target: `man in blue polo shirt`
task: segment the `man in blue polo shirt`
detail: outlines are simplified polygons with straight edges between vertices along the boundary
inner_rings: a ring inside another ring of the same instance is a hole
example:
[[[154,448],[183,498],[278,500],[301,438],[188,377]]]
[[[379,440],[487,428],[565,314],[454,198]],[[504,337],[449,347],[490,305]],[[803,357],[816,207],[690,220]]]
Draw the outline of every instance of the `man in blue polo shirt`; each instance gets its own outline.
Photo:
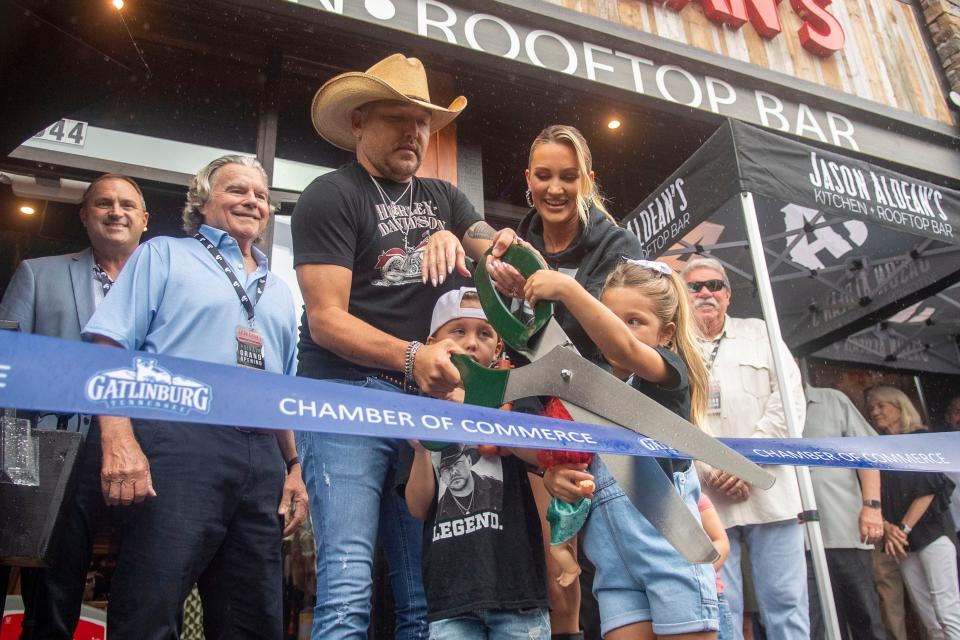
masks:
[[[305,519],[307,498],[291,431],[264,432],[223,426],[215,427],[101,416],[97,435],[102,445],[101,489],[108,505],[122,505],[125,522],[110,598],[110,638],[177,638],[182,604],[194,582],[198,585],[204,608],[204,626],[207,637],[282,637],[281,537],[297,528]],[[148,352],[293,374],[297,336],[294,305],[287,285],[269,272],[266,256],[253,245],[268,223],[270,212],[266,175],[255,159],[226,155],[210,163],[195,176],[189,189],[183,217],[187,238],[158,237],[143,245],[131,258],[111,293],[86,326],[83,334],[95,342]],[[130,374],[152,380],[175,380],[178,373],[161,368],[148,358],[138,357]],[[219,402],[230,402],[230,396],[221,392]]]

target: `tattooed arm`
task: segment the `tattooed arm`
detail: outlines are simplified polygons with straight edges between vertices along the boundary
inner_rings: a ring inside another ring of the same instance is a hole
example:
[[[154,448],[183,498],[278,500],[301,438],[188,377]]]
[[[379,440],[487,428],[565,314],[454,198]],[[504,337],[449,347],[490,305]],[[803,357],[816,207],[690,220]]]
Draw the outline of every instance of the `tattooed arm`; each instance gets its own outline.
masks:
[[[513,266],[500,261],[499,259],[513,243],[518,243],[532,251],[537,255],[541,263],[545,264],[539,253],[533,246],[519,238],[514,230],[508,227],[496,231],[487,223],[480,221],[471,226],[466,232],[463,243],[467,253],[471,258],[478,259],[492,244],[493,248],[492,256],[488,258],[486,264],[487,270],[493,280],[496,287],[500,292],[510,297],[519,298],[523,297],[524,278]]]
[[[476,261],[490,247],[497,232],[484,221],[478,221],[469,227],[463,236],[462,243],[450,230],[438,231],[430,236],[423,258],[422,269],[423,283],[430,282],[435,286],[442,284],[448,275],[456,268],[464,277],[471,275],[465,264],[465,256],[469,256]],[[502,254],[513,240],[515,233],[508,229],[506,234],[499,232],[501,236],[510,237],[505,240],[497,239],[503,245],[498,254]]]
[[[481,255],[490,247],[494,237],[497,231],[484,221],[478,221],[468,228],[463,238],[463,247],[467,255],[477,261]],[[510,236],[503,245],[503,251],[513,240],[515,233],[511,230],[507,230],[506,235]]]

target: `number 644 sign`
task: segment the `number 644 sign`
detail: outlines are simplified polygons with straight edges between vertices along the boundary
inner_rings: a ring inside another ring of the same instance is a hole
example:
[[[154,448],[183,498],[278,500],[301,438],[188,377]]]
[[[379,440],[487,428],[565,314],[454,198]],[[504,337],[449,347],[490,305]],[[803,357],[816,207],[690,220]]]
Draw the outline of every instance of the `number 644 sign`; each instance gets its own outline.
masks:
[[[88,124],[86,122],[67,119],[61,119],[35,134],[32,138],[81,146],[84,145]]]

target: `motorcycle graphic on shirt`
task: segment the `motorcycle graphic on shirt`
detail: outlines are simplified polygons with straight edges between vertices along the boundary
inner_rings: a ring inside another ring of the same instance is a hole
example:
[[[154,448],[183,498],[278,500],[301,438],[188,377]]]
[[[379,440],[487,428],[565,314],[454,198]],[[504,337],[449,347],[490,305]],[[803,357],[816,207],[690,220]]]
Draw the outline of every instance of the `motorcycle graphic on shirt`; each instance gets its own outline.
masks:
[[[380,273],[380,277],[372,281],[373,286],[397,286],[414,283],[420,283],[422,278],[422,259],[430,236],[426,233],[421,242],[408,252],[404,248],[396,247],[383,251],[378,258],[375,267]]]

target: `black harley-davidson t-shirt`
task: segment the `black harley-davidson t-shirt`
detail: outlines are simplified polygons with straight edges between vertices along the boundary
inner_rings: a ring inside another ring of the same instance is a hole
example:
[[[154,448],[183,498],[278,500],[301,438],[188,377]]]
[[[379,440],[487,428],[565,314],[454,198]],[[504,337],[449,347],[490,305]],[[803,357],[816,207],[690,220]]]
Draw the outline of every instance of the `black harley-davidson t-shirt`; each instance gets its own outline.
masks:
[[[439,295],[460,284],[457,278],[449,278],[443,287],[422,284],[421,260],[429,235],[446,229],[461,239],[469,227],[483,219],[463,193],[445,180],[413,177],[412,185],[372,177],[357,161],[314,180],[301,195],[292,217],[292,234],[295,266],[306,264],[333,264],[353,270],[348,312],[386,333],[404,340],[423,340],[428,336],[431,314]],[[358,378],[375,373],[368,368],[346,361],[312,341],[305,313],[300,335],[298,375],[320,378]]]
[[[423,536],[423,579],[428,607],[428,620],[432,622],[453,617],[481,609],[514,610],[548,607],[544,553],[540,521],[524,462],[513,456],[480,457],[476,447],[454,445],[443,452],[432,452],[437,491],[424,523]],[[413,459],[412,449],[401,453],[397,475],[397,490],[403,495]],[[445,453],[451,449],[460,455]]]

